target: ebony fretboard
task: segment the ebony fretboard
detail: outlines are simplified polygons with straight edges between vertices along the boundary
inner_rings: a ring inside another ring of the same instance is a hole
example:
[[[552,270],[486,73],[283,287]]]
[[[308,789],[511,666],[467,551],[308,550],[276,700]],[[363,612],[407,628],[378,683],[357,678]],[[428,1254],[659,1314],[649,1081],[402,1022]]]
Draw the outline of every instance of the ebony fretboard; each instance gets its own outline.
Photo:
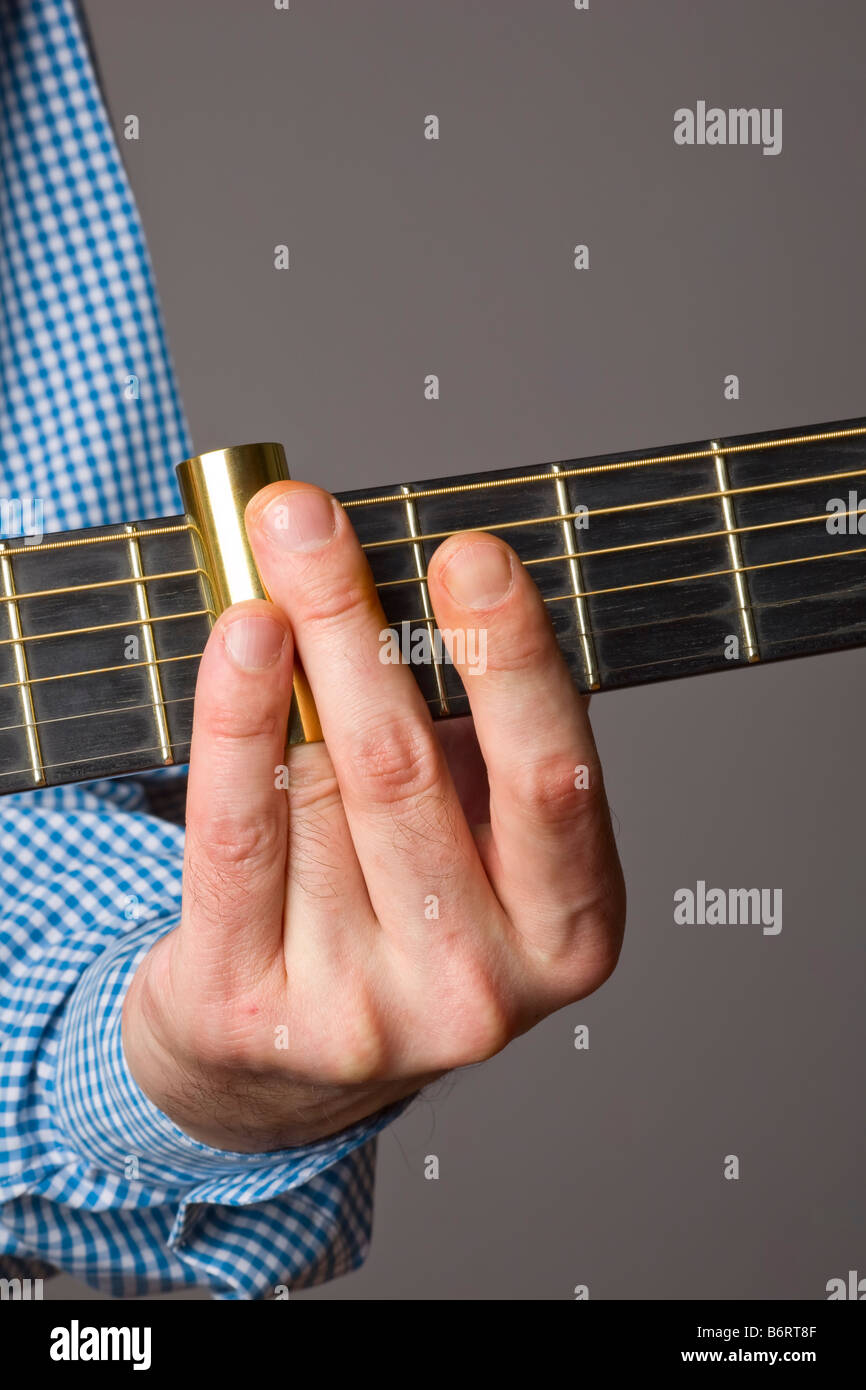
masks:
[[[211,622],[191,535],[183,516],[154,521],[50,535],[40,546],[27,546],[21,539],[6,540],[0,553],[0,761],[0,789],[5,792],[133,772],[184,761],[188,758],[196,671]],[[138,571],[150,578],[136,582]]]
[[[454,478],[340,494],[368,555],[389,625],[401,633],[432,626],[425,576],[432,552],[445,536],[468,527],[493,531],[513,545],[539,587],[578,688],[604,690],[866,644],[866,499],[866,486],[866,418],[815,426]],[[187,759],[197,664],[212,620],[211,598],[183,517],[50,537],[38,548],[10,539],[0,552],[0,733],[0,788],[5,791],[144,770]],[[435,717],[465,713],[469,704],[453,667],[445,663],[412,667]]]
[[[866,512],[858,518],[856,494],[866,495],[866,420],[856,419],[789,431],[721,438],[649,451],[612,454],[546,466],[415,483],[405,497],[395,488],[340,495],[368,553],[390,623],[424,620],[424,586],[418,580],[444,533],[480,527],[504,537],[518,552],[540,590],[577,685],[584,691],[611,689],[866,644]],[[465,713],[467,698],[451,666],[414,669],[434,713]],[[828,532],[828,500],[837,499],[852,516],[837,518]],[[422,539],[406,544],[414,529]]]

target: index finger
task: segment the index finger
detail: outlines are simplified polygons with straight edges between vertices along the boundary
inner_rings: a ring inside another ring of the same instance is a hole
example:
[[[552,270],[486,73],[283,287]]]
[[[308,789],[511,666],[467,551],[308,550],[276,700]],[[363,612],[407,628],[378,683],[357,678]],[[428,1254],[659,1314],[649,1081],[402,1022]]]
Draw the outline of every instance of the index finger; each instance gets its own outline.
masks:
[[[215,624],[200,664],[196,693],[190,764],[181,939],[194,949],[197,963],[215,964],[222,978],[256,970],[281,947],[287,847],[287,798],[276,769],[284,763],[291,690],[292,640],[287,618],[272,604],[252,600],[227,609]]]

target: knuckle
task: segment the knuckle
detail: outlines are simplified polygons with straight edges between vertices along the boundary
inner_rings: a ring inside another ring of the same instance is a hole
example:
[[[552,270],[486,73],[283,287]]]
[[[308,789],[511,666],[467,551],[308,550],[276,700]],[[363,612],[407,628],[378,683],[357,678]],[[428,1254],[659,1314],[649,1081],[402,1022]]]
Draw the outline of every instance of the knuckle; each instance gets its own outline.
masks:
[[[569,757],[554,755],[519,764],[512,769],[507,781],[506,797],[519,813],[538,823],[549,825],[570,824],[595,815],[604,803],[603,783],[600,770],[597,765],[590,765],[587,786],[576,787],[575,764]]]
[[[618,963],[622,942],[622,930],[612,936],[606,931],[590,942],[586,938],[569,953],[567,962],[558,959],[556,968],[552,967],[547,959],[542,994],[546,1001],[545,1014],[590,996],[613,975]]]
[[[624,881],[617,863],[613,871],[595,886],[590,894],[555,924],[547,942],[535,932],[531,947],[533,970],[549,1003],[548,1011],[583,998],[597,990],[613,973],[618,963],[624,937],[626,917],[626,897]]]
[[[501,991],[492,980],[481,975],[475,978],[469,989],[464,991],[458,1013],[451,1016],[436,1064],[437,1069],[445,1071],[487,1060],[502,1050],[515,1034],[515,1022],[512,1009]]]
[[[488,640],[487,663],[488,672],[504,674],[516,674],[528,670],[536,669],[550,660],[555,654],[553,635],[546,617],[542,615],[536,620],[521,607],[517,606],[497,621],[492,640]]]
[[[234,704],[220,702],[208,709],[206,717],[207,731],[210,742],[240,749],[258,740],[272,741],[287,721],[287,716],[273,704],[247,699]]]
[[[593,955],[586,963],[581,997],[591,994],[601,987],[613,974],[618,964],[622,941],[622,934],[620,933],[616,943],[611,942],[607,944],[606,948]]]
[[[348,786],[359,801],[390,806],[405,800],[427,796],[438,787],[442,773],[441,755],[431,727],[413,715],[363,729],[355,734],[350,743],[345,770]]]
[[[536,670],[560,659],[548,614],[542,605],[535,587],[517,587],[511,600],[493,620],[488,639],[487,670],[501,674],[516,674],[526,670]]]
[[[371,577],[363,571],[353,574],[335,566],[322,572],[309,572],[305,578],[300,616],[303,623],[324,629],[341,628],[352,625],[371,610],[376,599]]]
[[[624,937],[626,918],[626,891],[622,874],[619,870],[601,888],[591,911],[587,913],[578,935],[578,940],[585,962],[585,968],[594,980],[586,992],[591,992],[602,984],[613,972],[618,962]]]
[[[212,814],[192,827],[196,854],[191,863],[196,866],[206,865],[212,870],[233,873],[240,869],[254,871],[263,866],[271,864],[277,856],[285,852],[285,833],[277,817],[261,816],[250,819],[225,811]]]
[[[369,1002],[365,1005],[361,999],[353,997],[351,1006],[341,1018],[339,1027],[330,1038],[322,1041],[318,1049],[323,1079],[330,1084],[342,1086],[356,1086],[386,1079],[390,1074],[391,1051],[388,1035],[382,1016]]]
[[[489,993],[484,999],[474,1001],[471,1029],[466,1040],[466,1048],[471,1062],[479,1062],[487,1060],[504,1049],[513,1035],[510,1013],[501,1000]]]

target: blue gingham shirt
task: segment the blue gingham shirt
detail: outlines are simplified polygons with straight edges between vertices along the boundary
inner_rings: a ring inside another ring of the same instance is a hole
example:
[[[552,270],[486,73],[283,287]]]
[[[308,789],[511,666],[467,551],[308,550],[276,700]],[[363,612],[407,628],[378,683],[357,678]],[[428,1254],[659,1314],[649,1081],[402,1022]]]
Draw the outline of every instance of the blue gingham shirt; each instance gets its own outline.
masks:
[[[308,1147],[261,1155],[223,1153],[190,1139],[142,1094],[127,1069],[121,1044],[121,1005],[132,974],[152,943],[179,923],[183,830],[150,812],[146,777],[42,790],[0,798],[0,851],[3,887],[0,927],[0,1255],[45,1262],[114,1295],[129,1296],[198,1284],[222,1298],[258,1297],[318,1282],[358,1266],[367,1251],[371,1219],[376,1134],[402,1107],[394,1107],[338,1136]],[[3,498],[42,499],[46,530],[77,528],[178,512],[173,465],[193,452],[168,353],[142,228],[101,98],[75,0],[0,0],[0,445]],[[127,377],[139,378],[139,399],[127,399]]]

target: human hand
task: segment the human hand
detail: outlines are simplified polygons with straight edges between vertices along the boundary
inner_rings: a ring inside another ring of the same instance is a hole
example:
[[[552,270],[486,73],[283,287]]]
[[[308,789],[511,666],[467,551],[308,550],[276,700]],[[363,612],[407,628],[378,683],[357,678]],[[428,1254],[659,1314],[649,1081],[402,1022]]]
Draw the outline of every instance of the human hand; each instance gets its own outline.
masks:
[[[471,675],[455,661],[469,695],[477,743],[468,720],[434,726],[418,686],[406,666],[381,664],[379,634],[387,626],[367,562],[345,512],[327,493],[303,483],[278,483],[261,491],[247,508],[247,527],[272,604],[250,601],[220,615],[200,662],[191,753],[182,924],[153,947],[135,975],[124,1006],[124,1046],[131,1073],[152,1101],[188,1134],[219,1149],[259,1152],[304,1144],[334,1133],[455,1068],[488,1058],[550,1013],[592,992],[609,976],[619,955],[625,915],[624,888],[585,699],[574,689],[538,593],[513,551],[496,537],[467,533],[446,539],[430,561],[429,592],[440,629],[486,631],[486,671]],[[285,751],[294,637],[327,741]],[[288,757],[289,790],[276,786]]]

